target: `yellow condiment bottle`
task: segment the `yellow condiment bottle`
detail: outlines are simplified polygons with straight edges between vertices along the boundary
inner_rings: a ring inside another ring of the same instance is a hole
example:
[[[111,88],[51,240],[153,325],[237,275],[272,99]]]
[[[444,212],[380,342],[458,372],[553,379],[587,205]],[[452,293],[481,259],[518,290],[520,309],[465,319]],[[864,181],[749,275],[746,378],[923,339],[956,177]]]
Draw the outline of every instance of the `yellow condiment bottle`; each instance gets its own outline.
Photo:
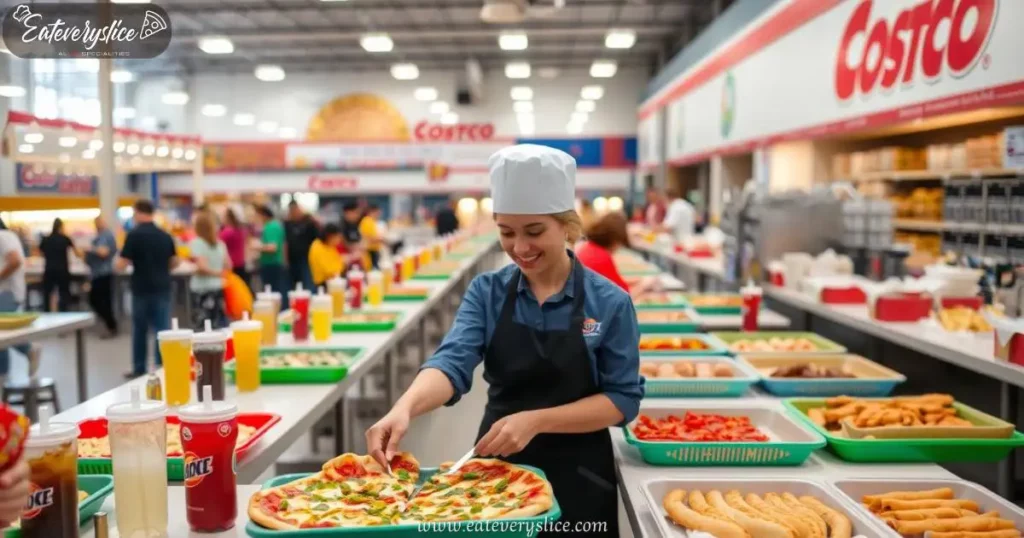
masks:
[[[345,280],[339,277],[335,277],[327,281],[327,288],[332,304],[332,317],[335,318],[341,317],[345,311],[347,292],[347,284]]]
[[[261,322],[262,345],[267,346],[273,346],[277,344],[277,335],[278,331],[277,322],[278,312],[275,304],[269,300],[258,300],[253,303],[253,319]]]
[[[191,363],[193,331],[178,328],[178,321],[175,317],[172,321],[172,329],[158,332],[157,338],[165,374],[165,384],[164,397],[168,406],[178,406],[188,404],[191,398]]]
[[[333,301],[331,296],[323,293],[323,289],[321,287],[321,293],[314,297],[311,303],[311,318],[313,337],[316,342],[324,342],[330,339],[333,309]]]
[[[383,301],[384,290],[383,289],[383,274],[379,271],[371,271],[368,275],[368,283],[367,300],[370,305],[376,307],[380,305]]]
[[[261,377],[260,368],[260,361],[261,341],[263,337],[263,325],[261,321],[250,320],[246,311],[242,320],[234,322],[230,325],[232,334],[235,358],[235,383],[239,392],[249,392],[257,390],[260,386]]]

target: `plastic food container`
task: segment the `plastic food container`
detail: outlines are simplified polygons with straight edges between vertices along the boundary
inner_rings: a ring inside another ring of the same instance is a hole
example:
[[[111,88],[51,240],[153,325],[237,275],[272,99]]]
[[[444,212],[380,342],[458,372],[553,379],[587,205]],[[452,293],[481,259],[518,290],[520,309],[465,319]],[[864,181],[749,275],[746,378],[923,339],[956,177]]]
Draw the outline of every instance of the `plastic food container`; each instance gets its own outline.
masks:
[[[715,490],[725,493],[736,489],[744,494],[790,493],[798,497],[805,496],[812,496],[831,508],[846,515],[852,525],[852,536],[863,536],[867,538],[889,537],[884,528],[861,510],[857,510],[847,500],[832,489],[821,483],[804,480],[790,479],[762,479],[719,478],[711,480],[657,479],[647,481],[640,487],[664,538],[689,538],[686,530],[669,519],[663,505],[663,500],[672,490],[681,489],[688,491],[698,490],[704,492]]]
[[[739,315],[742,310],[742,297],[738,294],[685,294],[684,297],[693,309],[702,314],[735,315]]]
[[[408,524],[370,527],[352,527],[292,530],[269,530],[249,520],[245,529],[247,535],[256,538],[321,538],[332,537],[355,538],[378,538],[384,536],[391,538],[413,538],[424,535],[417,531],[418,524]],[[506,524],[509,530],[488,532],[487,537],[516,538],[529,536],[530,524],[537,526],[547,521],[552,522],[560,519],[561,511],[556,494],[552,508],[543,514],[525,518],[512,518],[496,520]],[[479,522],[458,522],[444,522],[442,531],[440,527],[427,534],[441,538],[456,538],[478,535],[469,531],[467,526]],[[309,476],[309,474],[291,474],[272,478],[263,484],[263,490],[275,487]],[[420,468],[420,484],[438,472],[437,468]],[[542,470],[530,466],[520,466],[547,478]]]
[[[674,310],[685,309],[691,305],[684,294],[677,292],[654,292],[640,297],[634,300],[634,307],[638,310],[652,310],[665,309]]]
[[[954,498],[975,501],[983,512],[998,511],[1001,518],[1013,521],[1018,529],[1024,528],[1024,509],[1010,502],[991,491],[975,483],[961,480],[923,480],[903,479],[895,480],[863,479],[832,480],[831,485],[843,494],[847,503],[853,505],[866,517],[870,517],[893,538],[903,538],[896,531],[885,526],[884,522],[861,505],[861,500],[864,495],[873,495],[897,491],[923,491],[947,487],[953,490]]]
[[[728,347],[720,340],[712,334],[692,333],[641,335],[640,344],[640,356],[683,356],[730,355]],[[688,341],[697,341],[702,344],[700,349],[690,349],[678,347],[674,345],[680,343],[684,344]]]
[[[906,376],[860,356],[849,354],[827,354],[823,355],[764,356],[739,355],[738,362],[752,368],[760,379],[761,385],[768,393],[781,397],[796,397],[800,396],[829,397],[843,395],[865,397],[888,396],[897,385],[906,381]],[[776,378],[763,374],[762,369],[804,364],[808,363],[834,369],[848,368],[857,378]]]
[[[286,348],[265,348],[260,351],[261,360],[260,379],[261,384],[306,384],[335,383],[345,378],[349,367],[362,358],[366,349],[350,347],[290,347]],[[313,353],[329,352],[345,356],[340,366],[305,366],[269,367],[261,365],[264,357],[302,352]],[[234,360],[225,366],[225,372],[228,378],[233,381],[236,375],[236,366]]]
[[[689,308],[682,308],[673,310],[661,309],[641,310],[636,313],[641,334],[653,334],[697,332],[702,325],[702,320],[697,312]],[[672,314],[681,313],[686,319],[674,320],[669,318]]]
[[[709,333],[723,342],[732,354],[748,356],[789,356],[800,354],[845,353],[847,348],[814,333],[808,332],[784,331],[760,331],[752,332],[730,331],[717,331]],[[817,349],[805,352],[797,351],[737,351],[733,349],[734,344],[743,340],[752,341],[779,339],[797,339],[803,338],[808,340],[815,345]]]
[[[384,332],[393,330],[397,325],[404,315],[404,313],[395,311],[372,310],[370,311],[348,311],[340,317],[332,320],[332,332]],[[358,321],[352,316],[364,316],[362,315],[381,316],[388,319],[370,321]],[[284,321],[282,324],[282,330],[287,331],[291,330],[291,321]]]
[[[412,276],[412,280],[447,280],[462,266],[462,262],[454,261],[437,261],[419,268]]]
[[[671,378],[667,379],[645,378],[645,397],[740,397],[754,384],[760,379],[757,373],[747,365],[719,355],[720,356],[698,356],[645,358],[641,362],[666,363],[691,362],[696,363],[725,364],[729,366],[733,373],[733,378]]]
[[[806,413],[809,408],[826,406],[824,399],[787,399],[782,403],[791,413],[825,437],[830,450],[843,460],[856,463],[997,462],[1011,454],[1014,449],[1024,445],[1024,435],[1014,431],[1011,437],[1003,439],[973,439],[951,438],[927,439],[853,439],[831,432],[813,423]],[[960,409],[967,409],[980,413],[961,404],[954,404]]]
[[[686,407],[682,408],[641,408],[641,414],[654,418],[662,418],[671,415],[681,415],[688,411],[695,413],[749,417],[753,425],[770,438],[768,442],[705,442],[643,441],[636,438],[632,430],[638,419],[624,426],[626,442],[637,447],[643,460],[649,464],[669,466],[713,466],[720,465],[743,466],[777,466],[800,465],[817,449],[825,446],[825,438],[782,412],[772,409],[751,407],[741,408]]]

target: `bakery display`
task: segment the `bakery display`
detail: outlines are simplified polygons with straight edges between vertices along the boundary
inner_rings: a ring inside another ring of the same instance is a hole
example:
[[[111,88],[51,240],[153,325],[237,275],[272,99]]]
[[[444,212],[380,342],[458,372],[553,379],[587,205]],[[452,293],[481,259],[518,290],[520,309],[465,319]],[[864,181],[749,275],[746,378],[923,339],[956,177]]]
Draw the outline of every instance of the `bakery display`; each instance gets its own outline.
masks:
[[[759,430],[747,416],[728,416],[709,413],[705,414],[688,411],[681,415],[668,415],[659,419],[640,413],[631,430],[636,438],[641,441],[711,442],[767,442],[770,438]]]
[[[662,498],[662,505],[669,519],[676,525],[688,530],[702,532],[720,538],[851,538],[854,525],[844,512],[811,495],[797,495],[784,491],[759,494],[749,493],[745,495],[740,490],[696,490],[672,489]]]
[[[677,361],[651,361],[641,360],[640,365],[640,374],[651,379],[669,379],[692,378],[706,379],[723,378],[734,378],[733,370],[730,365],[722,362]]]
[[[989,509],[973,500],[956,497],[953,489],[946,486],[928,490],[891,491],[883,493],[862,496],[860,500],[864,507],[900,535],[908,537],[929,533],[932,538],[1016,538],[1022,535],[1015,521],[1001,517],[1000,511]]]
[[[111,458],[111,452],[109,436],[105,435],[98,437],[84,437],[78,439],[78,454],[80,458]],[[183,451],[180,434],[181,428],[180,424],[175,422],[168,422],[166,426],[167,432],[167,457],[182,457]],[[257,428],[239,423],[236,447],[240,447],[246,444],[257,432]]]
[[[260,491],[251,497],[248,510],[249,518],[261,527],[278,530],[393,525],[415,525],[423,522],[476,520],[510,518],[525,518],[546,513],[554,504],[553,490],[546,479],[529,469],[494,459],[471,459],[454,474],[448,475],[443,473],[451,464],[443,464],[439,472],[429,477],[421,490],[415,491],[421,476],[419,462],[409,453],[398,453],[390,462],[391,474],[371,457],[348,453],[326,462],[319,473]]]
[[[755,370],[761,378],[761,385],[768,392],[776,396],[810,396],[831,397],[842,395],[865,397],[886,397],[901,383],[906,382],[906,377],[893,370],[854,354],[827,353],[823,354],[795,353],[788,355],[744,355],[737,358],[737,362]]]

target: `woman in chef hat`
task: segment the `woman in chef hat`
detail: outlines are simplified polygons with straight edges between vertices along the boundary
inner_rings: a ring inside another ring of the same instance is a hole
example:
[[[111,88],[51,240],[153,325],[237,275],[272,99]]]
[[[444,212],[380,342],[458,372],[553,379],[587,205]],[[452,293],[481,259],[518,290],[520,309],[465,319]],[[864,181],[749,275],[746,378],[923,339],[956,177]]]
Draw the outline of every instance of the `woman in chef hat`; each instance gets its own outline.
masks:
[[[576,163],[569,154],[538,145],[517,145],[495,152],[489,163],[494,217],[500,232],[501,247],[515,263],[476,277],[463,298],[455,320],[442,343],[392,410],[366,433],[369,453],[382,463],[392,460],[411,419],[444,405],[453,405],[470,389],[474,369],[483,361],[485,380],[489,383],[488,400],[475,447],[477,457],[500,457],[511,462],[535,466],[546,472],[562,511],[563,522],[607,522],[604,532],[582,533],[591,536],[617,536],[616,481],[608,427],[623,425],[636,417],[644,391],[639,371],[639,332],[634,307],[626,291],[578,263],[570,247],[580,236],[580,220],[574,209]]]

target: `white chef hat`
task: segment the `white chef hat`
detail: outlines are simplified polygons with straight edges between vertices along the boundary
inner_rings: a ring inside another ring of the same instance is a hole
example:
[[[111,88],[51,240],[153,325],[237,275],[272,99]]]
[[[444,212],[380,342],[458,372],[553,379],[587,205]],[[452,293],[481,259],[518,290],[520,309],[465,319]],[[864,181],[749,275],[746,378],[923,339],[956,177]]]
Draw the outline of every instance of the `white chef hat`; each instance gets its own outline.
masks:
[[[550,147],[530,144],[521,144],[501,149],[493,154],[489,160],[493,214],[511,214],[534,215],[561,213],[575,208],[575,186],[576,164],[575,159],[567,153]]]

